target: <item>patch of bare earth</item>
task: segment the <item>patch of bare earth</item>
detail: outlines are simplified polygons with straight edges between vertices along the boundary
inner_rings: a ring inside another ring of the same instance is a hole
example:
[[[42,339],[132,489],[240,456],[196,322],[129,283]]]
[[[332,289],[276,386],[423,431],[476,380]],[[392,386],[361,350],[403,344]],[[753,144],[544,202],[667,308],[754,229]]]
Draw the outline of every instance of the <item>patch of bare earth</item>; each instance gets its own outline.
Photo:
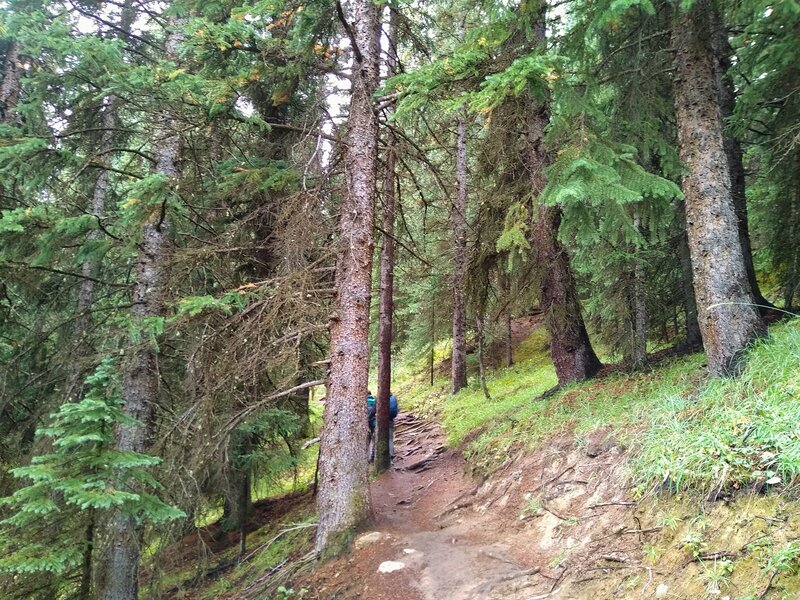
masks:
[[[626,495],[620,470],[622,450],[603,432],[596,433],[579,449],[568,435],[556,439],[536,453],[509,460],[505,467],[481,483],[468,477],[461,454],[444,448],[442,433],[437,424],[420,422],[409,415],[402,415],[397,428],[398,455],[391,470],[374,481],[371,491],[376,518],[370,529],[359,537],[351,554],[321,566],[303,585],[309,589],[311,598],[349,598],[451,600],[517,598],[615,598],[613,591],[587,596],[578,591],[589,582],[602,580],[610,570],[648,571],[640,565],[642,541],[651,533],[642,529],[633,513],[634,504]]]

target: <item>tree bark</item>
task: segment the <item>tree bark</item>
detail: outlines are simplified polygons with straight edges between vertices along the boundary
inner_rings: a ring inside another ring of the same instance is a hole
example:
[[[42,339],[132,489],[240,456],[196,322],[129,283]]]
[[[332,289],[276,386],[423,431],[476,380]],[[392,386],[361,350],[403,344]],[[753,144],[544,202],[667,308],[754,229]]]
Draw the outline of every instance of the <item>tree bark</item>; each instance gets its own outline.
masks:
[[[352,87],[345,156],[346,188],[340,211],[339,236],[339,252],[337,264],[335,310],[331,321],[330,364],[321,448],[316,549],[322,559],[337,554],[349,546],[356,528],[371,512],[367,475],[367,435],[368,431],[366,402],[369,364],[368,342],[371,293],[371,273],[374,242],[374,204],[376,188],[378,122],[370,100],[378,81],[378,13],[376,4],[368,0],[354,0],[353,40],[357,46],[353,51]]]
[[[746,186],[743,159],[743,151],[739,142],[734,135],[723,131],[723,144],[730,174],[730,187],[737,224],[738,234],[746,276],[759,312],[762,316],[775,306],[762,295],[756,276],[752,254],[746,198]],[[721,15],[715,13],[714,51],[715,81],[723,127],[727,119],[732,116],[735,108],[735,90],[733,80],[729,72],[733,51],[729,43],[727,29],[722,21]]]
[[[681,158],[688,169],[688,174],[684,176],[683,187],[686,197],[688,237],[700,329],[711,373],[719,375],[736,373],[744,348],[764,330],[753,299],[744,263],[735,210],[730,188],[730,174],[723,141],[722,121],[718,104],[712,46],[712,10],[709,0],[698,0],[691,10],[677,18],[672,35],[672,44],[676,51],[674,92]]]
[[[487,384],[485,357],[485,307],[482,307],[479,314],[475,315],[476,327],[479,373],[481,388],[487,401],[491,399]]]
[[[602,366],[591,345],[585,326],[568,255],[558,239],[558,232],[561,220],[561,209],[556,206],[545,206],[540,203],[535,210],[536,218],[532,228],[533,248],[535,263],[542,272],[540,287],[540,304],[550,336],[550,350],[559,383],[563,385],[592,377]],[[527,145],[527,167],[529,171],[533,197],[538,198],[546,183],[545,169],[551,160],[544,146],[544,133],[549,120],[549,108],[529,97]],[[538,48],[545,45],[545,17],[546,3],[539,4],[539,16],[533,30],[533,41]]]
[[[82,381],[86,366],[83,361],[90,355],[89,340],[92,322],[91,309],[94,303],[97,265],[93,259],[89,258],[82,263],[80,273],[84,277],[79,284],[76,307],[76,316],[73,327],[74,355],[66,376],[65,393],[66,402],[80,401],[82,394]],[[108,100],[103,113],[100,151],[104,157],[108,157],[108,151],[112,146],[113,132],[116,122],[116,98],[112,96]],[[100,168],[95,184],[90,210],[92,215],[99,220],[104,216],[109,184],[109,171]],[[98,239],[100,233],[95,229],[86,236],[89,241]]]
[[[685,203],[681,202],[676,208],[680,229],[678,241],[678,250],[681,264],[686,336],[685,344],[688,349],[701,348],[702,340],[697,315],[696,301],[694,291],[692,268],[692,264],[689,250],[687,229]]]
[[[463,109],[457,121],[456,174],[457,191],[455,203],[452,208],[451,218],[453,231],[453,321],[451,375],[451,393],[456,394],[467,385],[466,356],[466,284],[467,220],[466,216],[467,200],[467,161],[466,120]]]
[[[504,345],[505,363],[507,367],[513,366],[513,341],[512,337],[511,290],[511,285],[510,276],[501,270],[499,277],[499,284],[501,295],[505,304],[505,308],[502,313],[504,329],[504,337],[503,341]]]
[[[384,169],[383,198],[383,240],[381,252],[378,345],[378,392],[376,410],[375,468],[378,474],[388,469],[391,461],[389,444],[390,440],[390,421],[389,398],[391,391],[393,317],[394,265],[395,259],[394,226],[396,207],[395,168],[396,156],[392,141],[391,133],[387,131],[387,146]],[[389,7],[388,47],[386,65],[387,78],[394,76],[397,70],[396,43],[397,12]]]
[[[0,123],[10,123],[13,119],[14,111],[19,101],[22,70],[19,64],[19,44],[14,40],[10,45],[5,57],[3,67],[3,79],[0,85]]]
[[[800,237],[800,149],[796,153],[794,180],[794,188],[790,210],[790,214],[786,216],[789,223],[788,229],[789,233],[788,239],[795,241],[788,255],[785,281],[783,286],[784,310],[791,312],[794,307],[794,299],[800,286],[800,246],[797,242]]]
[[[644,364],[647,359],[647,313],[644,295],[645,291],[645,276],[643,263],[637,257],[633,271],[633,295],[632,302],[633,324],[632,363],[635,368]],[[641,233],[641,219],[638,209],[634,208],[633,226]]]
[[[120,425],[116,432],[115,451],[145,453],[154,407],[158,403],[160,387],[156,349],[144,334],[139,342],[132,344],[124,367],[122,380],[123,413],[135,422]],[[132,321],[139,327],[144,320],[162,315],[167,272],[169,244],[169,222],[165,207],[160,211],[156,211],[144,224],[136,262],[136,272],[133,295]],[[105,599],[110,600],[135,600],[138,595],[138,569],[140,550],[141,524],[135,519],[118,511],[112,514],[110,526],[111,546],[107,557]],[[169,109],[164,109],[157,118],[153,142],[153,153],[156,159],[156,171],[162,175],[173,185],[180,174],[178,164],[182,146],[175,117]],[[180,21],[173,19],[170,23],[171,30],[167,36],[165,51],[167,57],[174,60],[178,54],[178,46],[182,38]],[[135,486],[135,482],[119,482],[124,486]]]

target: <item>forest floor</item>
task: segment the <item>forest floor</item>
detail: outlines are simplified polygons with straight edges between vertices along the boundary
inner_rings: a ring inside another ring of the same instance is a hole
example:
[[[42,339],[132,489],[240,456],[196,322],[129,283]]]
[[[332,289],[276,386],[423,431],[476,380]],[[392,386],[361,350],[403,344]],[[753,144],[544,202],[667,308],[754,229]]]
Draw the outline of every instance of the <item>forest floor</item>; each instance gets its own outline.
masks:
[[[433,385],[411,381],[398,385],[407,409],[396,421],[396,457],[391,469],[370,482],[374,518],[358,535],[351,553],[320,565],[313,563],[314,497],[308,492],[258,502],[253,515],[245,558],[237,558],[237,535],[223,535],[217,523],[199,530],[174,547],[166,597],[184,600],[334,600],[462,600],[613,599],[784,600],[800,598],[800,490],[800,457],[795,465],[798,412],[785,397],[800,397],[800,320],[777,327],[770,343],[753,352],[752,367],[739,381],[708,382],[702,355],[680,356],[671,351],[654,352],[648,370],[630,372],[608,367],[600,377],[546,398],[539,395],[554,384],[538,317],[519,324],[514,367],[496,370],[490,382],[493,400],[487,401],[477,388],[450,397],[445,378]],[[749,476],[747,456],[772,461],[777,455],[788,465],[781,485],[770,487],[760,478]],[[683,465],[694,482],[676,494],[663,475],[662,459],[669,455]],[[738,478],[723,491],[715,482],[736,464]],[[656,463],[641,462],[650,447]],[[653,471],[642,482],[642,468]]]

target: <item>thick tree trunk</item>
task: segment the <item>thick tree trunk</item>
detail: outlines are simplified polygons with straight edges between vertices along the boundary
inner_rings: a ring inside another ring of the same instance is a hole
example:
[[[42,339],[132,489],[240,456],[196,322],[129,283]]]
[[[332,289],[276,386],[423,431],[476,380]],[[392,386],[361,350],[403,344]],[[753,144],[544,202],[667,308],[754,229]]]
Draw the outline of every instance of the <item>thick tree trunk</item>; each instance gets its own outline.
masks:
[[[330,364],[321,448],[316,549],[323,559],[348,548],[356,528],[371,512],[367,475],[367,412],[366,403],[369,361],[368,343],[372,261],[374,242],[374,206],[376,186],[378,122],[370,100],[378,82],[378,7],[370,0],[354,0],[354,57],[352,73],[352,90],[345,157],[346,189],[340,210],[339,253],[337,262],[335,311],[331,321]]]
[[[457,189],[455,202],[452,208],[451,215],[453,234],[453,317],[451,379],[451,393],[455,394],[467,385],[466,354],[466,316],[467,218],[466,214],[467,204],[467,156],[466,121],[463,109],[457,121],[456,174]]]
[[[12,42],[5,56],[3,67],[3,78],[0,84],[0,123],[7,123],[13,120],[14,110],[18,103],[20,95],[20,82],[22,73],[22,69],[19,64],[19,46],[17,42]]]
[[[756,278],[751,245],[746,197],[746,187],[742,147],[733,134],[724,133],[723,142],[730,175],[730,187],[734,211],[736,216],[739,241],[742,251],[742,257],[749,285],[760,314],[764,314],[774,307],[762,294]],[[729,43],[727,29],[722,21],[721,16],[717,14],[715,20],[716,30],[714,34],[715,76],[719,107],[724,126],[726,120],[733,115],[735,107],[735,90],[733,80],[729,72],[733,51]]]
[[[584,323],[568,256],[557,237],[562,213],[558,207],[539,206],[538,217],[533,234],[536,264],[543,269],[540,304],[550,336],[550,351],[560,386],[589,378],[596,374],[602,366],[591,345]]]
[[[395,258],[394,225],[396,208],[395,169],[396,154],[392,143],[391,133],[387,132],[387,145],[383,189],[383,240],[381,252],[378,345],[378,392],[376,410],[375,470],[379,473],[388,469],[391,461],[390,452],[390,421],[389,398],[391,391],[393,316],[394,266]],[[388,54],[386,65],[387,77],[395,76],[397,68],[396,47],[397,13],[389,7]]]
[[[646,285],[645,278],[644,266],[638,258],[634,264],[633,275],[632,320],[633,328],[632,353],[631,357],[633,366],[638,367],[645,363],[647,358],[647,314],[644,294]],[[641,218],[638,209],[634,209],[634,227],[641,232]]]
[[[699,324],[711,373],[728,374],[735,372],[742,352],[751,341],[763,332],[763,325],[756,309],[745,269],[736,216],[730,189],[730,175],[723,142],[722,122],[717,99],[711,39],[713,33],[711,4],[708,0],[698,0],[691,10],[683,14],[675,24],[672,39],[676,54],[674,91],[681,157],[690,172],[684,178],[683,187],[686,197],[688,235]]]
[[[145,334],[139,343],[131,346],[124,366],[122,387],[123,413],[134,422],[119,425],[116,436],[115,451],[145,453],[154,407],[159,400],[160,382],[156,350]],[[169,257],[168,214],[163,210],[154,213],[144,225],[137,259],[131,318],[136,326],[146,319],[160,316],[163,311],[163,303]],[[110,525],[111,546],[107,557],[105,599],[110,600],[135,600],[138,595],[138,569],[140,550],[141,524],[135,519],[117,511],[112,517]],[[159,116],[154,133],[153,152],[156,159],[156,170],[174,184],[179,175],[178,161],[181,153],[181,141],[174,116],[167,108]],[[174,59],[178,54],[178,46],[181,40],[180,23],[173,20],[166,42],[166,55]],[[135,482],[119,482],[124,486],[135,486]]]
[[[535,263],[541,271],[540,304],[550,336],[550,351],[560,386],[594,376],[602,366],[591,345],[584,323],[575,283],[567,253],[557,238],[562,213],[559,207],[539,204],[535,212],[537,217],[533,225],[532,234]],[[534,198],[538,198],[546,183],[545,169],[550,160],[544,145],[544,133],[549,120],[549,111],[546,105],[538,103],[531,98],[528,116],[527,151],[527,164]],[[533,37],[536,46],[541,47],[545,44],[545,3],[541,2],[539,10],[539,18],[534,28]]]
[[[702,340],[697,315],[696,301],[694,291],[692,268],[692,264],[689,250],[687,229],[685,203],[682,202],[676,206],[680,229],[678,241],[678,250],[681,264],[686,336],[685,342],[687,349],[701,348]]]

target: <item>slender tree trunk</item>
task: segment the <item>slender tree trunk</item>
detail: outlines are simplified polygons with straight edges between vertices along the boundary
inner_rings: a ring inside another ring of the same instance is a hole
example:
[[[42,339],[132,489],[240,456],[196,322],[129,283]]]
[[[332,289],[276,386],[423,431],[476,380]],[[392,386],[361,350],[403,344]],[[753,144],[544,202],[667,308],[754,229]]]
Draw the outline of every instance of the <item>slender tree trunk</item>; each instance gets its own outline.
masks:
[[[5,57],[3,67],[3,78],[0,84],[0,123],[7,123],[13,120],[14,111],[18,103],[20,95],[20,88],[22,69],[19,63],[19,44],[14,40],[10,45]]]
[[[535,263],[542,273],[541,277],[540,302],[550,337],[550,351],[560,386],[594,376],[602,366],[591,345],[585,326],[568,255],[558,239],[558,232],[561,220],[561,209],[556,206],[545,206],[540,203],[536,211],[537,216],[532,232]],[[544,145],[544,132],[549,120],[548,107],[529,98],[527,149],[527,162],[534,197],[538,197],[546,183],[545,169],[550,160]],[[545,3],[541,2],[539,12],[539,18],[533,33],[535,45],[542,48],[545,43]]]
[[[690,11],[684,13],[675,23],[672,39],[676,54],[674,91],[681,157],[690,172],[684,178],[687,212],[687,227],[699,323],[710,371],[715,374],[730,374],[736,371],[742,351],[754,338],[763,333],[764,329],[754,303],[744,264],[735,211],[730,188],[730,175],[723,142],[722,122],[717,99],[711,37],[713,33],[711,3],[707,0],[698,0]]]
[[[144,453],[147,449],[148,429],[151,425],[154,406],[158,403],[160,387],[156,350],[145,334],[140,342],[131,346],[124,367],[122,382],[123,412],[132,422],[119,425],[116,435],[115,451]],[[144,224],[137,259],[131,319],[138,326],[146,319],[162,315],[168,263],[169,245],[168,215],[163,209],[154,213]],[[118,511],[112,514],[110,526],[111,547],[108,551],[105,600],[135,600],[138,595],[138,569],[140,553],[141,524],[133,517]],[[154,133],[153,153],[156,159],[156,170],[174,185],[179,175],[178,161],[181,153],[181,142],[176,121],[169,109],[165,109],[158,117]],[[182,23],[173,19],[165,47],[166,55],[174,60],[177,56],[181,35],[180,28]],[[119,485],[135,487],[136,482],[120,482]]]
[[[685,343],[688,349],[701,348],[702,340],[697,315],[696,301],[694,291],[691,256],[690,256],[686,223],[685,203],[682,202],[676,206],[680,229],[678,241],[678,250],[681,264],[686,334]]]
[[[91,594],[93,567],[93,555],[95,531],[95,510],[90,508],[88,518],[89,520],[85,532],[85,546],[83,554],[83,560],[80,586],[77,597],[81,600],[90,600],[92,596]]]
[[[488,390],[486,374],[485,353],[485,308],[480,308],[480,314],[475,315],[476,327],[479,374],[481,387],[484,395],[487,400],[492,400]]]
[[[435,344],[436,340],[435,329],[436,322],[435,315],[435,304],[431,304],[431,309],[430,347],[429,358],[429,382],[430,386],[434,386],[435,352]]]
[[[456,174],[457,191],[456,200],[453,206],[451,216],[453,232],[453,319],[451,375],[451,393],[455,394],[467,385],[466,354],[466,315],[467,219],[466,215],[467,203],[467,155],[466,120],[463,109],[457,121]]]
[[[13,122],[15,110],[19,100],[20,90],[20,81],[22,73],[22,69],[19,65],[19,46],[17,42],[13,41],[10,46],[3,61],[2,82],[0,82],[0,124],[5,124]],[[4,198],[6,186],[3,181],[0,181],[0,199]]]
[[[376,186],[378,123],[371,101],[378,79],[378,13],[376,4],[369,0],[354,0],[354,36],[355,44],[352,74],[352,88],[345,157],[346,188],[340,211],[339,252],[337,264],[335,311],[331,321],[330,364],[321,448],[316,549],[322,558],[337,554],[349,546],[356,527],[371,514],[367,474],[367,413],[366,402],[369,362],[369,318],[371,295],[371,275],[374,240],[374,206]]]
[[[784,310],[791,312],[794,308],[793,304],[795,295],[800,287],[800,243],[794,243],[791,247],[788,258],[786,276],[783,288],[784,304]],[[797,151],[794,190],[790,213],[787,217],[789,224],[788,230],[790,234],[787,239],[796,241],[800,239],[800,151]]]
[[[637,367],[645,363],[647,359],[647,313],[644,295],[646,287],[644,266],[638,258],[634,264],[633,275],[633,296],[632,300],[633,326],[632,363]],[[641,219],[638,209],[634,209],[634,226],[641,234]]]
[[[744,266],[749,284],[760,314],[764,315],[769,309],[775,307],[762,294],[756,277],[752,254],[746,198],[746,187],[742,148],[735,136],[730,133],[723,133],[723,144],[730,174],[730,187],[737,224],[737,228]],[[733,115],[735,107],[735,90],[733,80],[729,72],[733,51],[729,43],[727,29],[722,21],[721,15],[715,14],[716,30],[714,34],[715,76],[719,107],[724,128],[726,120]]]
[[[91,309],[94,304],[97,266],[95,259],[87,258],[81,266],[81,273],[84,277],[79,284],[76,307],[76,318],[73,326],[74,354],[66,376],[65,391],[66,402],[80,401],[82,394],[82,381],[86,366],[83,361],[90,355],[90,335],[92,322]],[[112,147],[113,132],[116,122],[116,98],[112,96],[108,100],[103,113],[100,146],[100,154],[107,160],[109,151]],[[90,211],[92,215],[99,220],[104,216],[109,184],[109,171],[101,168],[95,183]],[[92,230],[87,237],[90,241],[98,239],[100,233],[96,230]]]
[[[503,312],[504,332],[504,345],[505,363],[507,367],[513,366],[513,350],[512,327],[511,302],[511,287],[510,276],[501,270],[499,277],[499,285],[505,308]]]
[[[395,152],[392,142],[391,133],[387,131],[387,145],[383,189],[383,242],[381,252],[378,347],[378,392],[376,410],[375,470],[379,473],[388,469],[390,465],[390,421],[389,398],[391,391],[393,317],[394,265],[395,259],[394,226],[396,207],[395,174]],[[387,77],[395,76],[397,70],[396,49],[397,13],[389,6],[388,53],[386,64]]]

